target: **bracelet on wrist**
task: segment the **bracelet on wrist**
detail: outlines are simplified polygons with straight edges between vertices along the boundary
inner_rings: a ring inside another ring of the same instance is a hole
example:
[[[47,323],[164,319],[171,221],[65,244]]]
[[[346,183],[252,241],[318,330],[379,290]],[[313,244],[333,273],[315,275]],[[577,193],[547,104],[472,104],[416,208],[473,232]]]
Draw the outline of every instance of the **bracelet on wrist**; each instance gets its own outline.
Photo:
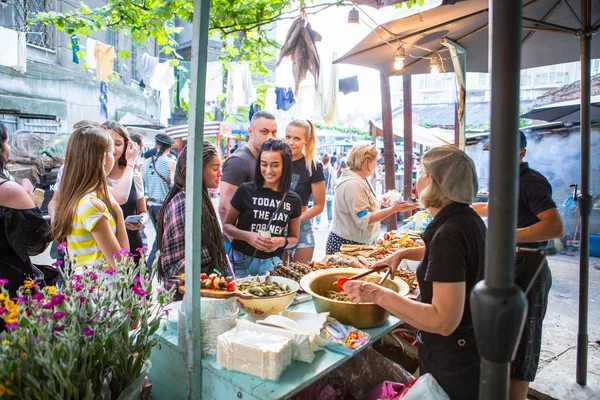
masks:
[[[288,247],[289,243],[289,241],[287,237],[283,237],[285,241],[283,248],[286,249]]]

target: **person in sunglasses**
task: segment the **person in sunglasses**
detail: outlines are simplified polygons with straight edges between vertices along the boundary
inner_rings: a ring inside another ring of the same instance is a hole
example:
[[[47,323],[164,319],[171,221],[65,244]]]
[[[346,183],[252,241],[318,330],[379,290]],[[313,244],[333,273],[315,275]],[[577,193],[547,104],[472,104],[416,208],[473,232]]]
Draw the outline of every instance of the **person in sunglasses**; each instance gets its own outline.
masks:
[[[292,154],[290,148],[284,141],[277,139],[269,139],[263,143],[257,156],[254,182],[241,183],[233,196],[223,224],[224,233],[232,239],[231,261],[237,278],[253,275],[262,275],[273,269],[273,263],[280,263],[283,250],[295,246],[298,240],[301,211],[301,201],[299,196],[291,190],[292,172]],[[287,227],[287,236],[284,234]]]
[[[341,176],[337,182],[334,203],[334,210],[331,231],[326,244],[326,255],[337,253],[343,244],[371,244],[376,241],[380,233],[380,221],[398,212],[408,211],[417,207],[413,205],[396,203],[392,205],[385,199],[378,200],[372,187],[367,180],[373,173],[377,166],[378,153],[375,144],[357,144],[351,149],[347,159],[348,168],[343,170]]]

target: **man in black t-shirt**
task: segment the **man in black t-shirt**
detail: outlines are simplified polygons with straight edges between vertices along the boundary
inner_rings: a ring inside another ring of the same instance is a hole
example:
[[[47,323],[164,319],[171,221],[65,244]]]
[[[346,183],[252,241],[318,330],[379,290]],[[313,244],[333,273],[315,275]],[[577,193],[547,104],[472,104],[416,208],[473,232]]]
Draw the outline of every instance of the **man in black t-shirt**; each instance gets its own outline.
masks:
[[[545,177],[537,171],[530,168],[527,162],[522,161],[526,154],[527,140],[524,134],[520,131],[520,163],[517,231],[517,245],[525,247],[542,248],[546,246],[548,241],[557,238],[564,236],[564,227],[560,216],[552,197],[552,187]],[[548,295],[552,282],[551,272],[546,261],[527,294],[528,304],[528,310],[526,322],[516,354],[511,366],[510,400],[522,400],[526,399],[530,382],[534,381],[538,366],[541,346],[542,324],[545,316],[548,300]],[[487,203],[476,203],[472,207],[482,216],[487,216]],[[527,268],[526,264],[529,260],[521,258],[517,260],[516,280],[519,280],[519,272],[521,268]]]
[[[231,200],[237,189],[242,183],[254,181],[254,174],[256,162],[256,157],[262,145],[267,139],[276,137],[277,129],[277,123],[274,115],[267,111],[258,111],[253,116],[248,129],[249,137],[248,143],[237,150],[226,160],[223,166],[220,188],[220,197],[218,210],[222,222],[230,205]]]

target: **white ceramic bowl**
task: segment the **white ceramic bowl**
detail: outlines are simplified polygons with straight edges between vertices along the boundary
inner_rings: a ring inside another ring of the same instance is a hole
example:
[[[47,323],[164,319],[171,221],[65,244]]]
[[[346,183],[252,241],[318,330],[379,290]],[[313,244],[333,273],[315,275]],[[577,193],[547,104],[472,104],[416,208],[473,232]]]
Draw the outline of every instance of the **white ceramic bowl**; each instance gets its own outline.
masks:
[[[299,283],[287,278],[274,276],[270,276],[270,280],[285,284],[289,286],[292,292],[286,294],[268,297],[258,297],[251,299],[246,299],[236,298],[237,305],[248,314],[254,317],[263,318],[272,315],[281,313],[289,306],[300,287]],[[255,279],[255,277],[248,277],[236,280],[236,285],[239,286],[239,283],[245,280]],[[263,281],[265,277],[260,277],[261,281]]]

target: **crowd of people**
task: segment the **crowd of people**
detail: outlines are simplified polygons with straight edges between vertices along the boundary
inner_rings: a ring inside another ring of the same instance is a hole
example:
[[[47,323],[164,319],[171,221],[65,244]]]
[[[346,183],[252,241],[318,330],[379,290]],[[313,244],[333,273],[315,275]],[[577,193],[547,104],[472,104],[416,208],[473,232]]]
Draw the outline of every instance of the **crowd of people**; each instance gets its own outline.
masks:
[[[315,244],[312,220],[326,210],[331,227],[325,250],[331,255],[344,244],[371,244],[379,237],[381,221],[395,213],[414,211],[418,206],[404,202],[393,202],[377,196],[367,178],[377,169],[379,154],[374,144],[357,144],[341,159],[325,153],[317,160],[314,124],[306,120],[294,120],[287,125],[283,139],[277,139],[278,124],[273,114],[260,110],[250,119],[249,141],[223,162],[213,144],[203,142],[201,266],[203,274],[219,270],[223,275],[239,277],[265,274],[283,260],[312,261]],[[101,124],[83,120],[74,125],[49,209],[50,224],[34,204],[29,191],[7,177],[5,166],[10,154],[7,129],[0,122],[0,254],[0,277],[10,280],[7,288],[13,295],[24,279],[36,279],[39,272],[28,256],[43,252],[51,241],[66,242],[66,256],[75,275],[87,268],[114,269],[116,254],[125,247],[137,261],[145,255],[142,228],[150,219],[158,234],[146,261],[149,267],[157,266],[159,279],[166,288],[175,290],[178,284],[174,277],[184,272],[186,247],[185,230],[187,148],[183,148],[176,162],[171,155],[176,143],[166,133],[155,136],[155,148],[142,164],[143,141],[114,120]],[[434,218],[423,234],[424,247],[400,250],[372,267],[387,265],[394,271],[403,259],[420,261],[417,274],[421,295],[419,302],[409,300],[380,286],[360,281],[348,281],[343,288],[352,300],[376,303],[419,329],[419,360],[421,373],[430,372],[453,400],[478,398],[479,362],[469,303],[471,289],[483,276],[486,228],[480,216],[487,214],[486,204],[473,204],[479,186],[475,166],[467,154],[449,145],[432,149],[423,155],[416,187],[421,204]],[[526,138],[521,133],[521,162],[518,242],[529,247],[543,247],[546,241],[563,235],[563,228],[547,180],[525,162]],[[527,294],[530,303],[526,329],[512,367],[511,398],[524,399],[538,366],[542,324],[552,279],[547,263]],[[214,209],[208,190],[220,188],[218,209]]]

